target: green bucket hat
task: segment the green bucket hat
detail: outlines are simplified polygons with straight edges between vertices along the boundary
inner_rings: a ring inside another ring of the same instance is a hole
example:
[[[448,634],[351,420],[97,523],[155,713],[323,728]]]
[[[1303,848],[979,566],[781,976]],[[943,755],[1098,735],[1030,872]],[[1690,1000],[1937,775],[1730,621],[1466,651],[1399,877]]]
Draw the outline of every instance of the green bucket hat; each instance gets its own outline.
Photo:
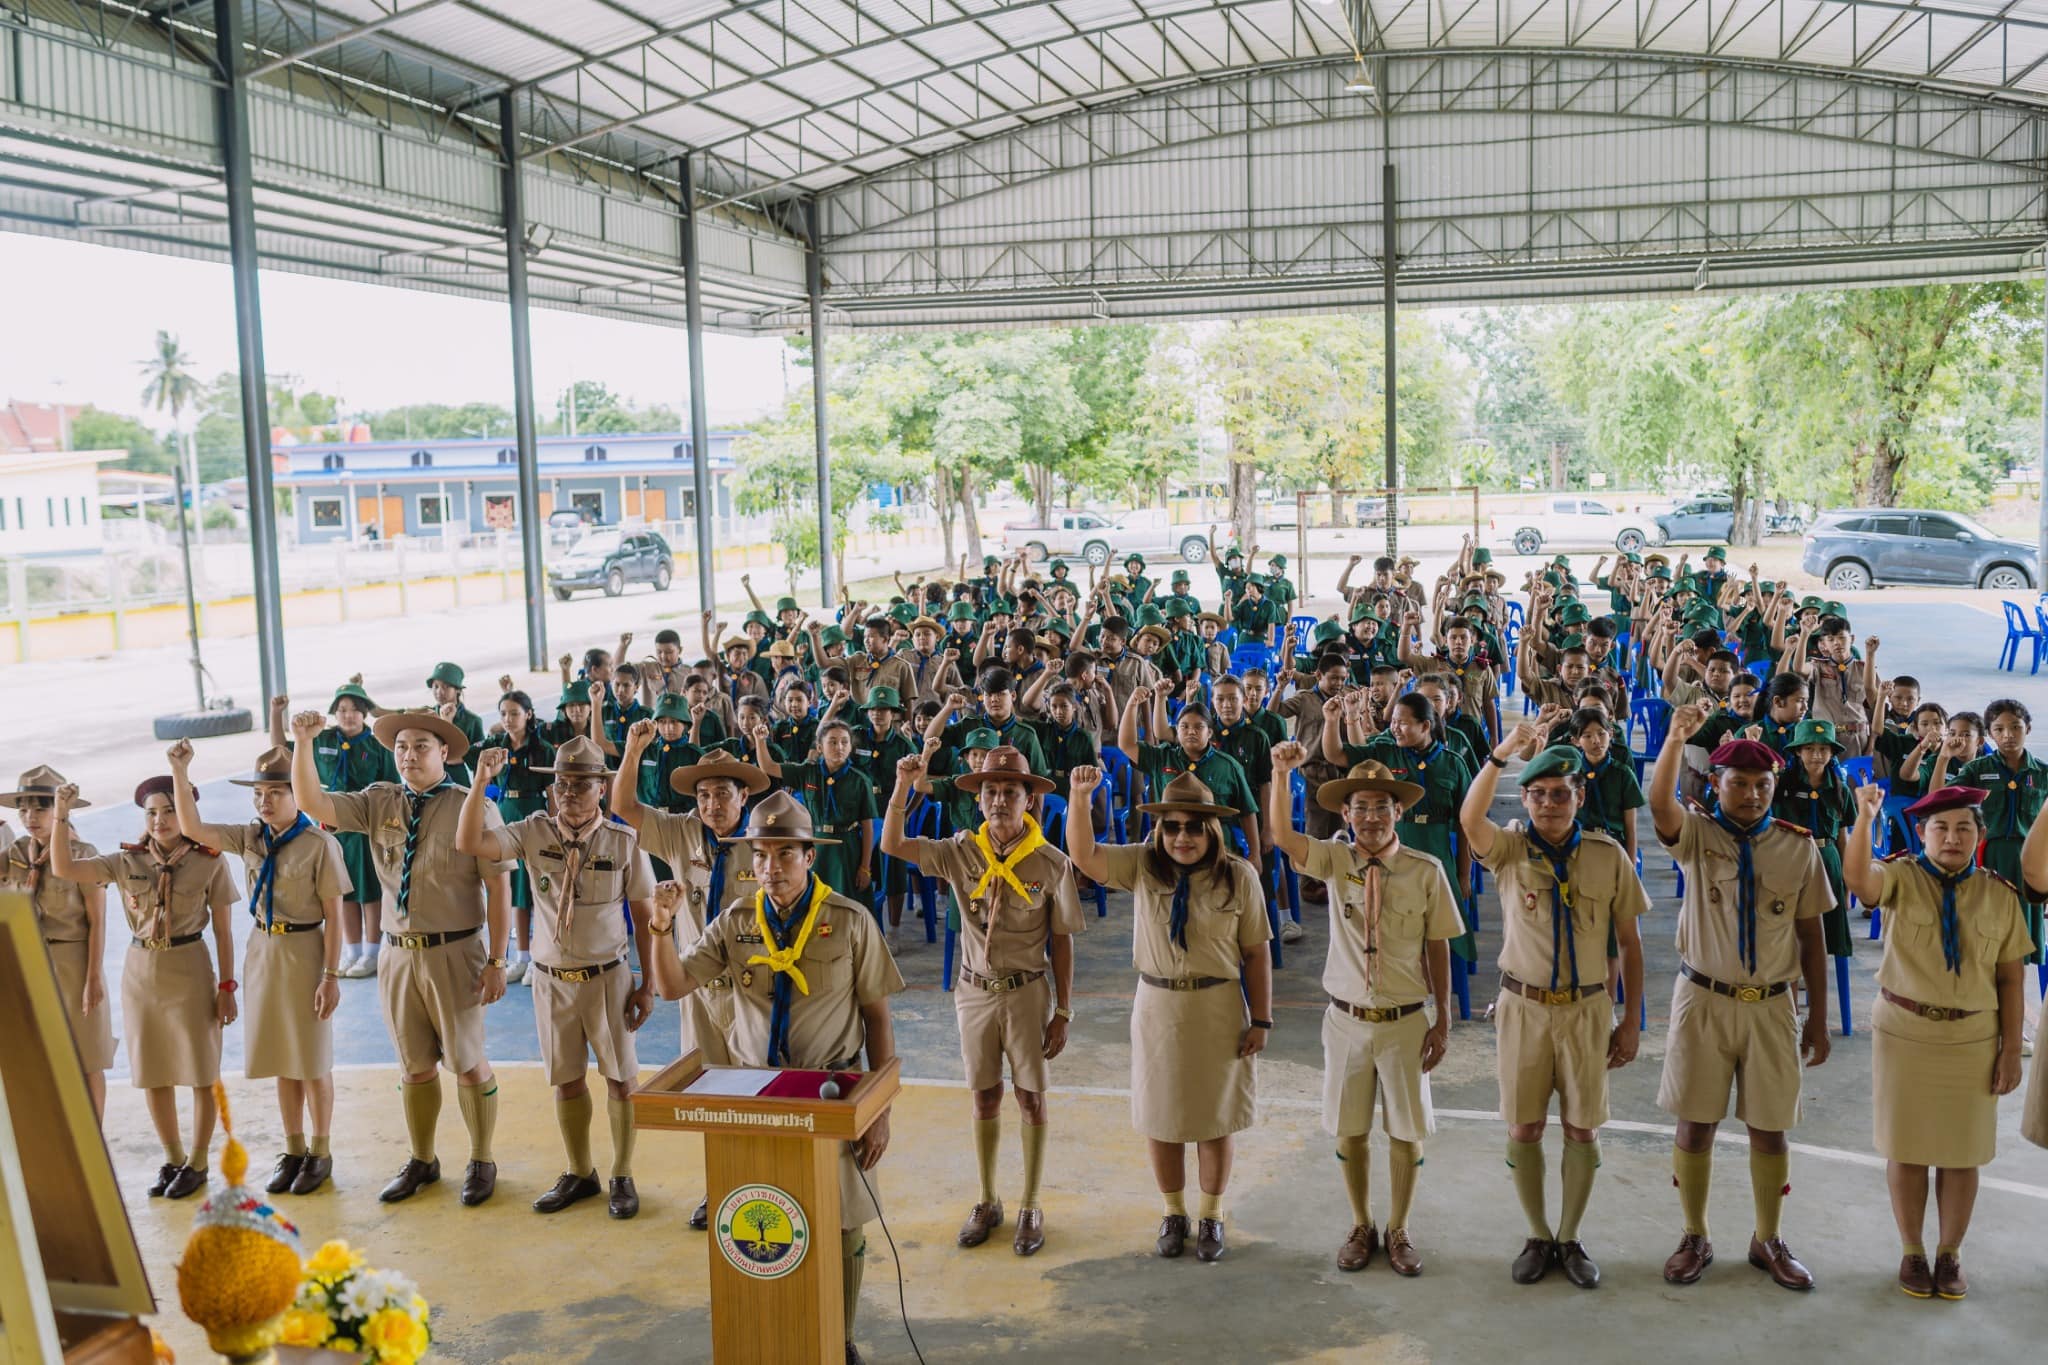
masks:
[[[1660,563],[1649,567],[1646,577],[1666,582],[1670,582],[1673,578],[1672,570],[1668,564]]]
[[[889,613],[890,618],[907,626],[918,618],[918,612],[915,605],[906,601],[897,603],[891,606]]]
[[[1191,577],[1186,569],[1177,569],[1172,572],[1170,584],[1191,583]]]
[[[652,716],[656,720],[673,720],[686,724],[690,723],[689,703],[687,697],[674,693],[664,693],[658,699]]]
[[[1287,564],[1287,560],[1285,554],[1274,554],[1268,561],[1269,566],[1277,570],[1284,572]]]
[[[1168,619],[1179,619],[1195,615],[1194,607],[1186,598],[1178,597],[1171,597],[1166,600],[1163,610],[1164,616]]]
[[[1056,574],[1063,570],[1068,570],[1069,566],[1065,560],[1060,558],[1055,558],[1050,561],[1048,568],[1048,574]]]
[[[434,665],[426,680],[429,685],[439,682],[460,690],[466,686],[464,671],[461,667],[451,662],[444,661]]]
[[[1551,562],[1554,567],[1561,569],[1569,570],[1570,565],[1569,556],[1564,554],[1559,554],[1554,556]]]
[[[1319,622],[1314,628],[1312,636],[1313,645],[1318,646],[1342,640],[1345,630],[1334,621],[1325,620]]]
[[[1826,720],[1807,718],[1798,722],[1786,747],[1788,753],[1809,744],[1818,743],[1828,745],[1837,755],[1844,751],[1844,747],[1838,740],[1834,723]]]
[[[1519,781],[1524,784],[1543,778],[1581,776],[1585,770],[1584,756],[1577,748],[1569,745],[1555,745],[1542,750],[1524,766]]]
[[[1585,624],[1591,620],[1591,613],[1583,603],[1578,601],[1567,602],[1560,610],[1559,615],[1560,624],[1573,625]]]
[[[958,748],[963,752],[970,750],[992,750],[1002,747],[1002,739],[997,731],[984,727],[968,732],[963,738]]]
[[[837,624],[824,626],[819,632],[819,641],[821,648],[846,644],[846,638],[842,629]]]
[[[345,698],[353,699],[360,703],[365,711],[374,709],[375,704],[360,684],[348,683],[336,689],[327,711],[331,715],[339,701]]]
[[[951,621],[967,621],[971,622],[977,619],[973,606],[963,599],[954,602],[948,610],[946,620]]]
[[[784,596],[777,599],[775,609],[777,615],[786,611],[801,611],[801,606],[794,596]]]
[[[982,563],[984,569],[996,567],[1001,563],[999,557],[993,554],[985,554]]]
[[[1821,604],[1822,615],[1832,615],[1847,618],[1847,613],[1845,605],[1840,600],[1828,600]]]
[[[1728,557],[1727,551],[1725,546],[1716,545],[1709,548],[1702,559],[1719,559],[1725,563]]]
[[[1586,637],[1582,634],[1575,633],[1562,637],[1559,641],[1557,648],[1561,651],[1567,651],[1577,649],[1584,649]]]
[[[777,624],[766,612],[759,609],[755,609],[748,612],[744,619],[745,623],[759,624],[767,629],[774,629]]]
[[[1471,563],[1476,567],[1491,564],[1493,559],[1490,549],[1485,547],[1479,547],[1472,550]]]
[[[1145,567],[1147,563],[1141,554],[1132,553],[1125,556],[1123,564],[1127,569],[1133,564],[1137,565],[1141,572]]]
[[[898,689],[885,685],[870,688],[865,708],[870,711],[881,709],[900,711],[904,710]]]
[[[1622,557],[1624,562],[1636,565],[1641,565],[1644,561],[1642,555],[1636,551],[1625,551]]]
[[[565,707],[572,704],[590,704],[589,686],[587,680],[577,680],[568,684],[564,689],[558,702],[558,707]]]
[[[1488,598],[1481,592],[1471,592],[1466,594],[1461,604],[1461,610],[1475,608],[1488,609],[1490,605]]]
[[[1140,608],[1134,624],[1136,628],[1141,629],[1147,626],[1163,626],[1165,619],[1164,615],[1160,608],[1148,603]]]
[[[1798,609],[1802,611],[1808,610],[1823,611],[1826,605],[1823,599],[1816,595],[1808,594],[1800,599]]]
[[[1355,624],[1359,621],[1369,619],[1380,625],[1385,625],[1385,619],[1374,607],[1370,599],[1361,599],[1353,604],[1349,619],[1351,624]]]

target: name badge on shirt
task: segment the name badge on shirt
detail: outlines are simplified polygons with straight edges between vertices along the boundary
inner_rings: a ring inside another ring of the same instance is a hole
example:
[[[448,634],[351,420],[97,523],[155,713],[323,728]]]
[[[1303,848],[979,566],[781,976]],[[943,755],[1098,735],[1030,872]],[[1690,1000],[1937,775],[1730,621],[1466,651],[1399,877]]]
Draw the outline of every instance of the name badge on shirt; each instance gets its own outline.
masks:
[[[739,932],[735,934],[735,941],[742,944],[760,944],[764,941],[762,935]]]

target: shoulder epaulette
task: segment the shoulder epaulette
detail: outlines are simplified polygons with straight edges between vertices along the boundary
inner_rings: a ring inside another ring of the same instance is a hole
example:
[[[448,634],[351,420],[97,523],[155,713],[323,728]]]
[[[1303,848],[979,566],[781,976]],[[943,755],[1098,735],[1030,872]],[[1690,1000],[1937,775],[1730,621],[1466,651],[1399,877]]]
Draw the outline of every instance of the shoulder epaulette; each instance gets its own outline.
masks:
[[[221,856],[219,850],[194,842],[193,849],[202,856],[217,858]]]
[[[1911,850],[1902,849],[1893,853],[1884,856],[1877,861],[1888,863],[1902,860],[1913,861],[1918,857]]]
[[[2013,892],[2017,895],[2021,894],[2018,886],[2001,874],[1988,868],[1980,868],[1979,871]]]
[[[1811,838],[1815,837],[1812,830],[1789,820],[1773,817],[1773,826],[1781,827],[1804,837]]]
[[[141,854],[148,852],[147,840],[136,842],[123,842],[118,846],[125,852]]]

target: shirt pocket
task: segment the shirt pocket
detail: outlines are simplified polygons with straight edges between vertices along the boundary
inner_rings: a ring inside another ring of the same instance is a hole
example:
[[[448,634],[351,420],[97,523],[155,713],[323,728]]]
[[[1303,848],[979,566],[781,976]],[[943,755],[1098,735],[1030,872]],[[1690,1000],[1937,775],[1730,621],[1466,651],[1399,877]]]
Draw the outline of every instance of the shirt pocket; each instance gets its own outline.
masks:
[[[1383,901],[1380,929],[1382,941],[1392,950],[1406,951],[1414,948],[1421,943],[1425,932],[1427,913],[1421,905],[1410,902],[1397,907]]]
[[[579,870],[576,882],[576,897],[579,905],[617,905],[623,900],[625,883],[624,872],[614,869],[594,869],[587,867]]]
[[[1916,904],[1896,907],[1886,907],[1883,931],[1887,937],[1894,937],[1901,945],[1918,949],[1924,949],[1938,945],[1940,932],[1940,914],[1937,908]]]

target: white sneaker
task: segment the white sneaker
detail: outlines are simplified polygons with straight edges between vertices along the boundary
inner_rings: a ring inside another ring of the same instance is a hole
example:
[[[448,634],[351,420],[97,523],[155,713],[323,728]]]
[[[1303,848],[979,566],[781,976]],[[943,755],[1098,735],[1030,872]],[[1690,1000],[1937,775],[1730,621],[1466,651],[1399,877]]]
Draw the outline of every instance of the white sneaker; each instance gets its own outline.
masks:
[[[1282,944],[1291,944],[1302,940],[1305,935],[1304,927],[1290,917],[1282,916],[1280,937]]]
[[[341,975],[348,979],[362,979],[374,977],[377,972],[377,958],[365,952],[360,954],[352,961],[342,968]]]
[[[524,955],[514,955],[507,964],[506,975],[508,983],[520,983],[526,980],[530,959]]]

